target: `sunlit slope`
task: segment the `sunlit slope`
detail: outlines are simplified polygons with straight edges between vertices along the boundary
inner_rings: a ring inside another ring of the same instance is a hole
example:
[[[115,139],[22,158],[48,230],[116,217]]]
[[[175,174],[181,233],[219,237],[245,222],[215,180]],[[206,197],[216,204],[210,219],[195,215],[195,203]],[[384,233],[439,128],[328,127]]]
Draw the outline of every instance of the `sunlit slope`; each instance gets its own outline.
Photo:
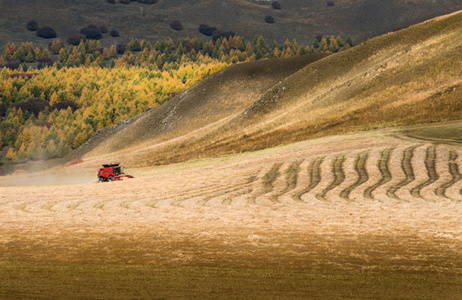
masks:
[[[326,54],[314,54],[310,55],[278,60],[268,60],[234,65],[210,76],[166,103],[143,114],[136,122],[132,122],[127,126],[127,122],[123,122],[115,127],[104,129],[93,136],[90,141],[72,153],[70,157],[79,157],[90,151],[90,155],[97,155],[109,153],[131,147],[139,148],[141,143],[148,141],[148,146],[156,146],[168,140],[168,144],[180,144],[187,139],[191,142],[222,126],[236,117],[246,109],[267,90],[283,79],[309,64],[326,56]],[[154,151],[163,151],[158,146]]]
[[[209,140],[214,140],[212,147],[229,151],[233,149],[248,150],[263,148],[315,136],[393,126],[461,119],[462,105],[461,99],[462,93],[462,12],[435,19],[395,33],[385,35],[371,40],[350,50],[333,55],[308,66],[276,85],[238,117],[225,126]],[[204,148],[213,151],[208,143],[204,140]]]
[[[289,67],[289,61],[268,61],[234,66],[210,77],[171,101],[166,105],[149,112],[137,121],[102,141],[92,142],[98,146],[85,157],[108,154],[111,159],[121,158],[136,165],[167,163],[225,153],[255,150],[318,136],[393,126],[419,124],[449,120],[460,120],[462,115],[461,89],[462,77],[462,13],[458,12],[423,23],[400,31],[375,38],[349,50],[329,56],[310,64],[296,72],[297,67]],[[84,146],[72,157],[83,156],[86,152]]]

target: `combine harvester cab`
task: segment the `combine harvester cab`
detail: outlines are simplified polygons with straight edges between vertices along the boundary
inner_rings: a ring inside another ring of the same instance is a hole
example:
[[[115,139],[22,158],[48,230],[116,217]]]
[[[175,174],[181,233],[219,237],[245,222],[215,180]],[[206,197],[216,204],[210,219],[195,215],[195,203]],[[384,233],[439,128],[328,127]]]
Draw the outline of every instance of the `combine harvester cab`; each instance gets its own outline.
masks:
[[[123,167],[118,164],[120,163],[114,163],[112,164],[103,164],[103,168],[100,168],[100,169],[97,176],[99,182],[106,182],[111,181],[122,180],[124,176],[125,177],[130,178],[135,178],[132,176],[124,173],[123,171]]]

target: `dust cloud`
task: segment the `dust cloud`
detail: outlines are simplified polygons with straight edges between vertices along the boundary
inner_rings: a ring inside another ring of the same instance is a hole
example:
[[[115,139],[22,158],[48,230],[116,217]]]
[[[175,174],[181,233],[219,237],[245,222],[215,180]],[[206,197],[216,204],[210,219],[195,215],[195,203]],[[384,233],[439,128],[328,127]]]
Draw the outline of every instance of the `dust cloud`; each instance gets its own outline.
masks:
[[[0,176],[0,186],[37,186],[58,185],[62,185],[85,184],[95,182],[97,181],[96,172],[91,173],[90,171],[84,170],[77,170],[60,168],[37,172],[33,172],[26,170],[18,170],[10,175],[4,176]]]

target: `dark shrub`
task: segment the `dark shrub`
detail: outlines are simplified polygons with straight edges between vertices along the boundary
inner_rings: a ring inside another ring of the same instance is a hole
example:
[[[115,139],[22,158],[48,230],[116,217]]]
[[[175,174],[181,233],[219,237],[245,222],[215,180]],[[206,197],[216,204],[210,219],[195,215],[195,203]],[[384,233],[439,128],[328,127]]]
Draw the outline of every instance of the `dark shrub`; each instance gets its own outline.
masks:
[[[188,53],[192,51],[194,48],[195,50],[194,44],[190,42],[188,42],[183,45],[186,50]]]
[[[68,101],[63,101],[55,103],[51,108],[52,112],[54,110],[65,110],[69,107],[71,108],[74,113],[78,108],[77,104],[73,103],[75,102],[70,101],[66,100]]]
[[[53,66],[54,62],[50,57],[44,57],[38,60],[39,64],[38,63],[38,68],[40,68],[48,66],[50,67]]]
[[[322,42],[321,41],[323,37],[322,35],[317,35],[316,38],[318,41],[318,42]]]
[[[200,24],[199,29],[198,27],[199,32],[207,36],[212,36],[213,32],[217,30],[217,28],[212,26],[210,26],[206,24]]]
[[[219,38],[224,37],[228,39],[228,40],[235,35],[235,33],[231,31],[229,31],[227,32],[218,30],[214,32],[212,36],[213,41],[217,41]]]
[[[129,4],[130,2],[130,0],[119,0],[119,3],[125,4]]]
[[[21,61],[17,59],[11,59],[6,62],[5,67],[12,70],[19,68],[20,64],[21,66]]]
[[[55,31],[52,27],[46,26],[42,26],[44,27],[40,27],[36,32],[36,35],[41,37],[44,38],[55,38],[57,35]]]
[[[117,44],[116,48],[116,52],[119,54],[123,55],[124,54],[126,49],[126,45],[122,44]]]
[[[80,33],[85,35],[87,39],[98,40],[102,38],[102,34],[99,28],[92,24],[82,29],[81,28]]]
[[[402,27],[398,27],[400,26],[393,28],[393,30],[391,31],[396,32],[402,30]]]
[[[179,31],[183,29],[183,27],[180,21],[178,20],[173,20],[170,25],[171,28],[177,31]]]
[[[165,95],[169,97],[174,97],[182,93],[184,91],[182,90],[175,90],[177,91],[170,92]]]
[[[110,33],[111,36],[114,37],[119,37],[119,32],[116,30],[111,30]]]
[[[39,73],[18,73],[14,74],[10,74],[10,78],[25,78],[29,79],[31,78],[39,75]]]
[[[335,3],[332,1],[327,1],[327,6],[332,6],[330,7],[335,6]]]
[[[114,0],[107,0],[107,2],[113,4],[117,2]]]
[[[86,41],[86,36],[83,34],[79,33],[71,36],[67,39],[67,43],[70,45],[79,45],[81,40]]]
[[[8,107],[5,103],[1,103],[0,101],[0,117],[5,117],[6,115],[7,109],[8,111]]]
[[[38,23],[36,21],[32,20],[30,21],[26,24],[26,26],[27,30],[32,31],[36,31],[39,27],[38,28]]]
[[[39,127],[45,127],[49,129],[50,129],[53,124],[52,122],[40,121],[36,121],[34,124]]]
[[[98,30],[100,29],[93,29],[89,31],[86,36],[88,38],[86,39],[98,40],[102,38],[102,33]]]
[[[108,33],[108,28],[107,27],[103,25],[104,26],[100,26],[99,28],[100,32],[104,34],[107,33]]]
[[[89,25],[88,26],[81,29],[80,32],[82,34],[87,35],[87,32],[88,34],[91,30],[98,29],[95,25],[91,24]]]
[[[158,2],[158,0],[138,0],[139,3],[150,4],[154,4]]]
[[[280,10],[281,8],[281,6],[279,2],[277,1],[273,1],[271,4],[273,9],[275,9]]]
[[[36,116],[47,107],[49,107],[49,104],[47,100],[36,98],[29,98],[27,99],[22,101],[18,103],[15,103],[11,106],[17,109],[22,108],[20,109],[24,112],[26,111]]]
[[[265,18],[265,22],[268,23],[274,23],[275,21],[273,17],[271,16],[266,16]]]

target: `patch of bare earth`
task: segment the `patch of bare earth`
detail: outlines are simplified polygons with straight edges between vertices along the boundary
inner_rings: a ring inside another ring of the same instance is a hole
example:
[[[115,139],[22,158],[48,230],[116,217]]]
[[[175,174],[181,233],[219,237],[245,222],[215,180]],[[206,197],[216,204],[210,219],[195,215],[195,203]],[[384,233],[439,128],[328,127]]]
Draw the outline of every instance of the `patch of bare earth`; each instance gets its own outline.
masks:
[[[462,175],[462,150],[454,146],[437,145],[409,140],[405,141],[378,135],[355,134],[350,136],[325,138],[257,152],[153,168],[126,170],[137,178],[112,183],[96,183],[96,178],[87,184],[8,187],[0,187],[0,261],[20,261],[141,264],[160,266],[262,267],[266,268],[445,272],[461,274],[462,270]],[[65,177],[77,172],[83,164],[67,168]]]

